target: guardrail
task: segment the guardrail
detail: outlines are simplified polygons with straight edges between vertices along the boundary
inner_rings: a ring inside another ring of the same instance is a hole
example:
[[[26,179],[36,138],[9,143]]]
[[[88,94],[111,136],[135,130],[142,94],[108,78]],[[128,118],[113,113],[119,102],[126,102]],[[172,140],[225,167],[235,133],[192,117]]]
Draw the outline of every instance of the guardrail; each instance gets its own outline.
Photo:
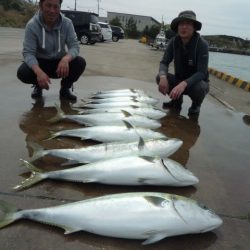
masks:
[[[215,69],[211,68],[208,69],[208,70],[210,74],[214,75],[218,78],[226,81],[233,85],[234,85],[240,88],[245,90],[246,91],[250,92],[250,82],[244,81],[235,77],[231,75],[229,75],[223,72],[221,72]]]

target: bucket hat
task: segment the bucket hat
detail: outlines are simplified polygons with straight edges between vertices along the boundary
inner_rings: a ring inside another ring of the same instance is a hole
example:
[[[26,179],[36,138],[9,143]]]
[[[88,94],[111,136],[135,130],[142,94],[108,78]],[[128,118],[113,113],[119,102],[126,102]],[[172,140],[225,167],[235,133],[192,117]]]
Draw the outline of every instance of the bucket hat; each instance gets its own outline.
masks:
[[[177,17],[174,19],[172,21],[170,26],[173,31],[177,33],[177,30],[179,22],[184,21],[193,21],[195,29],[198,30],[200,30],[202,26],[202,23],[196,20],[196,15],[193,11],[189,10],[187,10],[179,13],[178,17]]]

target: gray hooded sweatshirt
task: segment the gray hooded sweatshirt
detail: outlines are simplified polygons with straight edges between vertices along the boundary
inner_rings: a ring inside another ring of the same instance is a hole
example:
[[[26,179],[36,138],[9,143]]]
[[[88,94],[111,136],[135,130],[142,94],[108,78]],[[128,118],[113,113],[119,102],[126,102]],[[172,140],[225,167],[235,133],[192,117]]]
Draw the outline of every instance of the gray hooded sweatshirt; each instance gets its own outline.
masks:
[[[33,17],[26,25],[25,34],[23,45],[23,56],[25,62],[31,69],[33,65],[38,64],[37,58],[40,59],[44,59],[53,60],[60,59],[67,54],[70,54],[74,59],[79,53],[80,48],[78,40],[71,20],[62,14],[60,14],[57,24],[51,30],[44,24],[42,14],[39,10]],[[66,52],[65,44],[68,47]]]

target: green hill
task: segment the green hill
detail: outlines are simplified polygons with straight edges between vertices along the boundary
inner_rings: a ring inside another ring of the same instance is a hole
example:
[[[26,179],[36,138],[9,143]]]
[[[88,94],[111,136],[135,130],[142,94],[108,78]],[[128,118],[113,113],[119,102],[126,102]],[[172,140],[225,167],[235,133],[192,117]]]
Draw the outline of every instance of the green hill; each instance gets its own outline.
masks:
[[[250,49],[250,42],[249,40],[245,40],[241,38],[232,36],[222,35],[207,35],[202,37],[207,40],[210,46],[211,47],[215,47],[227,49]]]
[[[9,27],[24,27],[27,22],[34,14],[37,8],[34,3],[30,0],[31,1],[19,0],[0,0],[0,26]]]

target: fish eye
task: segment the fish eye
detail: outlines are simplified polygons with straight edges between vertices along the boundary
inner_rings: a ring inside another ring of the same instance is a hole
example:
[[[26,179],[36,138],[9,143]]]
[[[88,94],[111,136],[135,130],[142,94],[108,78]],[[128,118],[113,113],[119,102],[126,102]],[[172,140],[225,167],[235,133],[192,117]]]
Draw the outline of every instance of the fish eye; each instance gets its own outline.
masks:
[[[203,209],[205,210],[209,210],[209,208],[205,205],[202,203],[198,203],[198,206]]]

